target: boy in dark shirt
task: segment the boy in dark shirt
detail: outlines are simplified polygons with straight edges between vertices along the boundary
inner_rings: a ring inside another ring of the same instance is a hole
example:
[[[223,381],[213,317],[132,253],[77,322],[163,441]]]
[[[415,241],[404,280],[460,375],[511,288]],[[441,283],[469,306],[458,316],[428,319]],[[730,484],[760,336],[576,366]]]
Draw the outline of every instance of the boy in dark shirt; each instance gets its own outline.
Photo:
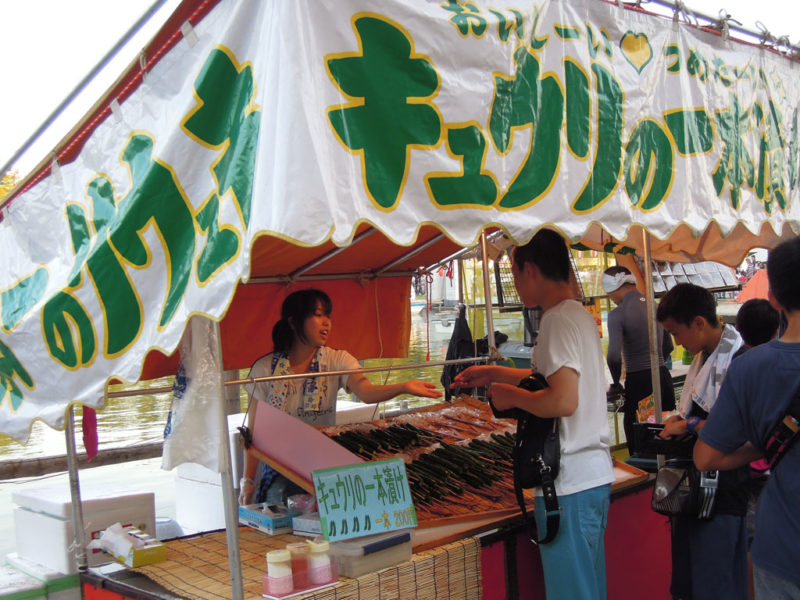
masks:
[[[762,456],[767,439],[777,423],[785,417],[788,406],[800,389],[800,238],[795,238],[779,245],[769,255],[767,270],[770,286],[770,298],[775,308],[784,311],[788,325],[781,337],[752,349],[737,359],[721,389],[717,408],[709,418],[695,447],[694,460],[699,469],[730,469],[745,465]],[[800,572],[797,567],[800,562],[800,512],[796,509],[800,494],[800,445],[795,444],[772,471],[758,502],[755,533],[752,549],[752,559],[755,566],[756,598],[781,598],[800,599]]]

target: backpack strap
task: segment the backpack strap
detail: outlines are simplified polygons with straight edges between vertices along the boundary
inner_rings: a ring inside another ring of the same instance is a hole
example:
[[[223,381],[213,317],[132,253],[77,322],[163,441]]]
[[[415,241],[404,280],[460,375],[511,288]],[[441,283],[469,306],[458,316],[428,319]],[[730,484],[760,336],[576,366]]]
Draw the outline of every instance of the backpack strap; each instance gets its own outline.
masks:
[[[800,432],[800,393],[798,393],[791,402],[784,417],[775,426],[767,440],[765,447],[764,459],[771,470],[774,469],[786,453],[797,439]]]
[[[527,527],[531,541],[537,544],[547,544],[555,538],[559,530],[561,510],[558,501],[554,480],[551,475],[551,469],[540,456],[539,460],[540,472],[542,482],[541,486],[545,505],[546,519],[546,533],[542,539],[538,539],[539,536],[535,516],[527,513],[525,500],[518,473],[519,467],[517,461],[514,461],[514,487],[516,496],[522,515],[524,523]]]

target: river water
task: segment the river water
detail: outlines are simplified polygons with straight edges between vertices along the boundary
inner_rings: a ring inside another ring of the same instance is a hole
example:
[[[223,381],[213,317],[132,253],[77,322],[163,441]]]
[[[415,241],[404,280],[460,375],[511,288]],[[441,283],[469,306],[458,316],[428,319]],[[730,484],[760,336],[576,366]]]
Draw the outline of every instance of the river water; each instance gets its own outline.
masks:
[[[170,394],[164,393],[110,399],[104,409],[98,412],[98,437],[101,450],[161,440],[170,404]],[[156,517],[175,518],[175,473],[161,469],[161,458],[83,469],[79,473],[81,486],[128,490],[133,492],[146,491],[155,493]],[[429,354],[431,361],[444,360],[453,328],[453,318],[426,320],[424,306],[413,305],[409,358],[365,361],[365,367],[424,363]],[[43,487],[58,486],[68,489],[68,476],[62,473],[40,477],[0,481],[0,559],[16,549],[12,499],[14,492]],[[29,443],[22,445],[7,436],[0,435],[0,461],[65,455],[65,434],[37,421],[32,427]],[[416,378],[435,383],[439,387],[442,367],[438,366],[413,369],[371,373],[367,375],[373,383],[391,383]],[[521,313],[494,313],[494,327],[514,340],[522,340],[523,328]],[[428,399],[405,398],[383,403],[384,410],[389,410],[403,403],[409,408],[430,403]],[[148,387],[171,386],[171,378],[148,382]],[[76,438],[78,452],[84,451],[79,431]]]

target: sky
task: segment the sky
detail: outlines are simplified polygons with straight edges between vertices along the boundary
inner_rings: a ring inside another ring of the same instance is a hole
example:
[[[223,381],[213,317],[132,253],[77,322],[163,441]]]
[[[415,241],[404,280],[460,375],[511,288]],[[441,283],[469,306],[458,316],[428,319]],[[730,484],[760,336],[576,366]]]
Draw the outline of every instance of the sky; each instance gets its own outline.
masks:
[[[0,0],[2,19],[0,30],[0,165],[1,168],[138,19],[158,1],[154,0]],[[138,53],[177,4],[179,0],[167,0],[155,19],[106,70],[106,75],[98,79],[63,115],[56,124],[15,166],[19,175],[23,175],[33,168],[71,128]],[[800,3],[788,0],[684,0],[690,10],[716,17],[723,8],[746,28],[755,30],[757,21],[761,21],[776,38],[787,34],[792,43],[800,45]],[[645,1],[643,7],[654,12],[669,10]]]

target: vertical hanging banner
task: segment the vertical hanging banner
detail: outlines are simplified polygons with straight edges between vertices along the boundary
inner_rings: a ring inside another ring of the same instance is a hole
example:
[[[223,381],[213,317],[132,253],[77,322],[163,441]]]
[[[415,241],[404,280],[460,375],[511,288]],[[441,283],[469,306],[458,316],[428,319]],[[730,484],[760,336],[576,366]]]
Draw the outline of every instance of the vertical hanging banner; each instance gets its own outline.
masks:
[[[666,250],[680,242],[688,253],[714,233],[713,252],[739,254],[748,246],[800,232],[800,81],[795,60],[682,24],[599,0],[479,3],[342,0],[335,3],[222,0],[193,27],[193,44],[179,43],[166,52],[113,114],[90,131],[78,156],[13,200],[0,225],[0,397],[0,431],[24,442],[34,418],[61,428],[68,401],[99,407],[107,380],[136,381],[151,348],[170,354],[179,344],[187,319],[196,312],[220,320],[230,305],[238,283],[250,277],[252,245],[258,236],[273,235],[306,248],[328,242],[347,246],[360,224],[371,223],[395,244],[412,246],[422,224],[435,224],[460,246],[472,244],[486,225],[501,226],[515,242],[525,242],[540,226],[553,225],[574,241],[600,232],[596,239],[626,241],[631,228],[645,227]]]
[[[398,458],[363,463],[355,465],[316,470],[312,474],[323,534],[327,541],[336,541],[418,526],[403,460]]]

